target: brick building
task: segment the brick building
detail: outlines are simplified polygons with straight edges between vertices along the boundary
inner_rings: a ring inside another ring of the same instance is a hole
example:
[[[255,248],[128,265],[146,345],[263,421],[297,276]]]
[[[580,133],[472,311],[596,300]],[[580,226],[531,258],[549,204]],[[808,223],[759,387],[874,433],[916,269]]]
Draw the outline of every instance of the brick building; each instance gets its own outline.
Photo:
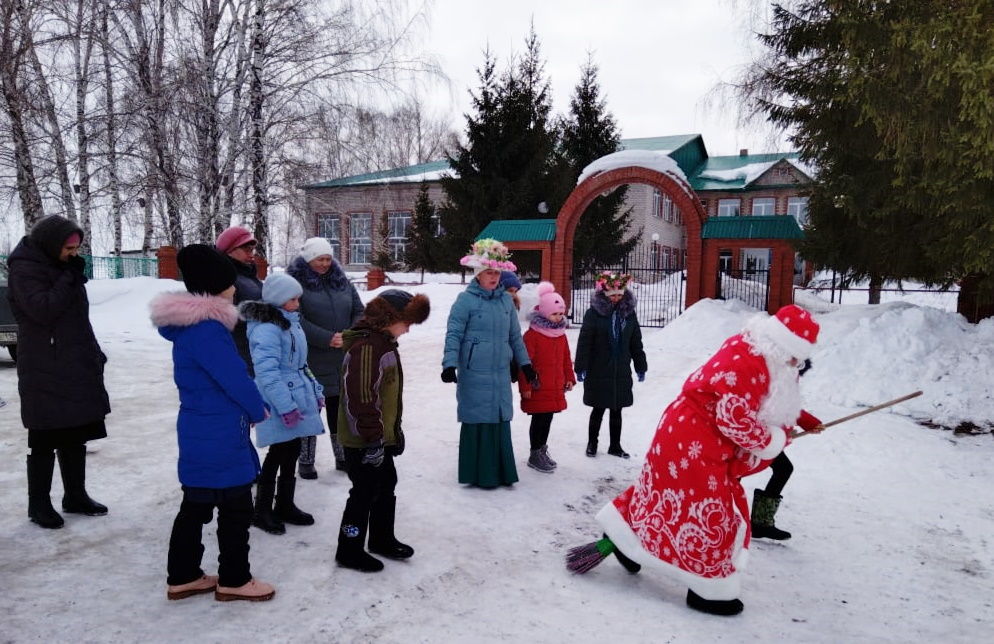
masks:
[[[375,250],[384,245],[398,261],[403,257],[405,241],[421,182],[427,183],[431,200],[437,204],[445,200],[439,177],[451,171],[445,160],[407,167],[337,179],[304,186],[309,231],[329,239],[347,270],[363,270],[368,267]],[[807,199],[802,195],[814,174],[800,162],[796,153],[750,154],[743,149],[738,156],[708,156],[701,134],[623,140],[624,149],[657,151],[667,153],[680,166],[709,216],[793,215],[802,226],[807,219]],[[638,231],[644,244],[651,244],[660,268],[683,268],[686,264],[686,230],[682,215],[667,195],[648,185],[631,184],[627,194],[626,205],[634,209],[633,230]],[[722,252],[722,267],[761,270],[769,265],[768,249],[735,248]]]

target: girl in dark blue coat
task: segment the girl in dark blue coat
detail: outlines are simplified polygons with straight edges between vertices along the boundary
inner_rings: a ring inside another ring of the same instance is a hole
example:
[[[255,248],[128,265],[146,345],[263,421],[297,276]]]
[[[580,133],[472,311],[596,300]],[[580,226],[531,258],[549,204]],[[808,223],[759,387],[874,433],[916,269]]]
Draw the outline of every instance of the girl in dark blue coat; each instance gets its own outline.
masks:
[[[162,336],[173,343],[174,379],[179,390],[180,406],[177,424],[179,450],[178,473],[184,497],[173,526],[169,544],[167,594],[170,600],[213,591],[218,601],[241,599],[256,601],[270,600],[276,592],[271,585],[252,578],[248,557],[249,527],[253,517],[251,486],[260,470],[258,456],[250,438],[250,426],[265,419],[267,411],[230,334],[239,317],[232,302],[236,270],[214,247],[198,244],[185,247],[176,256],[188,293],[164,293],[151,301],[151,318]],[[219,576],[206,575],[202,569],[202,527],[212,520],[214,508],[218,509]]]

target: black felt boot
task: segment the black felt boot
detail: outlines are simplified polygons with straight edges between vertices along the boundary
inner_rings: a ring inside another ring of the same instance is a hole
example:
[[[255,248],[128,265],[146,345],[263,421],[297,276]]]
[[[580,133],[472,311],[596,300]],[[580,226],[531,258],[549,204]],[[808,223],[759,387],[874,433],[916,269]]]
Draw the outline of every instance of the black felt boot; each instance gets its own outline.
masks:
[[[414,549],[410,546],[398,541],[394,534],[396,497],[392,495],[388,497],[382,497],[375,502],[370,513],[369,530],[369,551],[376,554],[392,559],[407,559],[414,555]]]
[[[705,613],[722,616],[729,616],[736,615],[742,612],[744,605],[739,599],[725,600],[709,600],[702,597],[697,594],[692,590],[688,590],[686,601],[687,605],[691,608]]]
[[[260,481],[257,487],[253,525],[271,534],[278,535],[285,534],[285,526],[282,520],[273,513],[273,503],[275,492],[275,481]]]
[[[367,530],[368,517],[362,508],[358,508],[356,503],[350,498],[344,510],[338,538],[338,548],[336,554],[336,561],[340,566],[364,572],[380,572],[384,566],[382,562],[368,554],[364,549]]]
[[[620,437],[622,428],[620,415],[612,413],[610,419],[609,427],[610,439],[610,444],[607,454],[626,459],[630,458],[629,454],[623,450],[620,444]]]
[[[31,521],[44,528],[53,529],[63,528],[64,520],[55,510],[51,503],[50,492],[54,469],[55,455],[51,450],[40,453],[34,453],[27,456],[27,467],[29,502],[28,515]]]
[[[85,473],[86,449],[84,443],[70,447],[57,449],[58,458],[65,492],[62,502],[62,511],[90,516],[101,516],[108,514],[108,507],[90,498],[85,489]]]
[[[592,414],[589,420],[588,427],[588,441],[586,449],[586,455],[589,457],[595,457],[598,449],[598,440],[601,422],[601,418],[595,418],[593,414]]]
[[[281,476],[278,480],[278,486],[275,507],[275,513],[277,517],[287,524],[302,526],[313,525],[315,521],[312,515],[302,511],[294,505],[296,479],[292,476]]]
[[[754,493],[751,521],[752,534],[753,538],[765,538],[775,540],[786,540],[791,538],[791,533],[780,529],[775,526],[775,515],[783,497],[770,495],[764,491],[756,489]]]

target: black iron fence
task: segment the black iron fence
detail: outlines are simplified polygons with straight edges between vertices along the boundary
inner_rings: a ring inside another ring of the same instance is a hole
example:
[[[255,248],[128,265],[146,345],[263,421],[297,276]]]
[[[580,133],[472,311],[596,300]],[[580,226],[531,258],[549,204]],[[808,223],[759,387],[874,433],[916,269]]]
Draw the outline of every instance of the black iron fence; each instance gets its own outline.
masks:
[[[716,289],[717,299],[738,299],[753,308],[763,311],[767,310],[769,299],[769,270],[747,269],[732,269],[727,268],[719,270],[716,276]]]
[[[572,284],[570,320],[575,323],[581,322],[595,291],[595,277],[597,273],[608,270],[631,274],[633,279],[631,289],[636,298],[636,311],[641,327],[662,327],[680,315],[684,306],[685,271],[674,266],[666,266],[666,259],[661,253],[661,246],[643,246],[635,249],[619,262],[590,270],[574,267]]]

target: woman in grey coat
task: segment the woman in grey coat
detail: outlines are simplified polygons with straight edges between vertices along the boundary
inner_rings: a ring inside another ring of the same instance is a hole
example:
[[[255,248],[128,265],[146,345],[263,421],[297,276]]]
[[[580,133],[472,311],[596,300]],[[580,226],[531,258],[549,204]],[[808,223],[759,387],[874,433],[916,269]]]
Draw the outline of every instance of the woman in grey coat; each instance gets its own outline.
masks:
[[[308,342],[308,365],[323,388],[326,401],[325,411],[336,462],[336,469],[345,471],[344,453],[338,442],[336,429],[340,387],[340,369],[344,356],[342,348],[342,331],[351,327],[362,315],[364,307],[355,288],[333,257],[333,250],[327,239],[315,237],[305,240],[299,254],[287,269],[287,273],[296,279],[303,288],[300,304],[301,323]],[[314,479],[318,476],[314,466],[316,448],[316,436],[303,437],[298,467],[300,478]]]

